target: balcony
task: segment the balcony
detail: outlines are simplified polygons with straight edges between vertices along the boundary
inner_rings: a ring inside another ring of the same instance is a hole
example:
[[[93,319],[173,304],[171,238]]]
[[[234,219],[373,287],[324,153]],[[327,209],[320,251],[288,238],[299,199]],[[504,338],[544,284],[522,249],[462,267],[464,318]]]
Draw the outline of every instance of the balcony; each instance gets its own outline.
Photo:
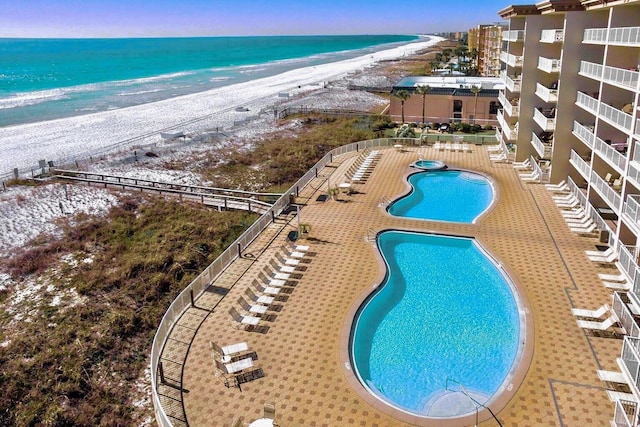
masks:
[[[589,179],[591,173],[591,169],[590,164],[577,153],[573,150],[571,150],[570,157],[570,162],[574,167],[582,176],[585,180]]]
[[[601,102],[599,108],[599,113],[600,117],[612,125],[623,131],[629,132],[633,132],[633,120],[632,116],[605,103]]]
[[[615,292],[613,296],[613,301],[612,308],[618,319],[620,324],[624,330],[626,335],[632,337],[640,337],[640,328],[637,323],[636,318],[631,308],[633,304],[631,298],[625,293]]]
[[[510,117],[514,117],[518,115],[518,109],[519,111],[518,103],[519,99],[508,100],[502,91],[499,94],[498,98],[503,107],[503,109]]]
[[[613,146],[612,144],[608,144],[600,138],[596,137],[594,143],[594,150],[605,160],[612,166],[616,169],[619,174],[623,174],[626,168],[627,162],[627,158],[616,149],[620,145]]]
[[[591,172],[590,180],[589,180],[592,187],[607,203],[611,209],[619,215],[620,211],[621,200],[621,196],[602,178],[594,171]]]
[[[598,107],[599,101],[594,98],[589,96],[582,92],[578,92],[577,97],[576,104],[580,107],[594,115],[598,115]]]
[[[512,128],[506,121],[501,111],[499,111],[497,115],[497,119],[504,135],[507,141],[514,141],[517,137],[517,124]]]
[[[590,44],[605,44],[607,39],[607,28],[595,28],[591,29],[585,29],[583,35],[583,43]]]
[[[637,394],[639,388],[640,376],[640,339],[634,337],[626,336],[625,335],[623,344],[622,353],[619,363],[621,365],[622,371],[631,382],[631,386]]]
[[[603,66],[599,64],[585,61],[581,61],[579,74],[586,76],[599,81],[601,80],[607,83],[626,89],[635,90],[637,85],[640,73],[630,70],[607,66]]]
[[[564,31],[561,29],[553,29],[549,30],[542,30],[541,34],[540,43],[554,43],[563,42],[564,38]]]
[[[640,195],[634,195],[628,195],[624,203],[623,208],[623,215],[631,225],[633,225],[635,229],[640,231]]]
[[[501,52],[500,56],[500,60],[508,65],[512,67],[522,67],[522,61],[523,57],[522,56],[518,56],[505,52]]]
[[[548,103],[557,103],[558,97],[557,83],[554,83],[553,88],[555,85],[555,89],[548,88],[541,84],[537,82],[536,90],[535,94],[544,101]]]
[[[505,71],[501,71],[500,74],[501,81],[505,84],[505,86],[510,92],[515,93],[519,93],[521,89],[520,82],[521,84],[521,79],[514,76],[508,76]]]
[[[637,425],[638,413],[638,405],[636,402],[622,401],[619,400],[615,402],[614,419],[611,421],[613,426],[620,427],[632,427]]]
[[[640,292],[640,271],[637,264],[637,252],[638,248],[622,245],[619,246],[619,256],[617,265],[622,272],[629,278],[633,284],[633,288],[632,290],[637,296]]]
[[[550,73],[559,73],[561,65],[561,59],[551,59],[542,57],[538,57],[538,66],[537,68],[545,72]]]
[[[524,31],[522,30],[510,30],[508,31],[504,31],[502,34],[502,40],[507,41],[514,42],[519,41],[523,41],[524,37]]]
[[[598,44],[604,44],[608,41],[609,45],[626,46],[636,47],[640,45],[640,27],[621,27],[610,29],[607,36],[607,28],[586,29],[584,32],[583,43]]]
[[[532,132],[531,144],[542,159],[551,159],[553,144],[547,141],[543,142],[536,134]]]
[[[550,109],[547,109],[543,112],[538,109],[534,109],[533,119],[544,131],[551,132],[555,131],[555,109],[554,108]]]
[[[574,121],[573,130],[573,134],[586,145],[591,149],[593,149],[595,141],[595,136],[593,133],[593,126],[587,126],[583,125],[576,121]]]

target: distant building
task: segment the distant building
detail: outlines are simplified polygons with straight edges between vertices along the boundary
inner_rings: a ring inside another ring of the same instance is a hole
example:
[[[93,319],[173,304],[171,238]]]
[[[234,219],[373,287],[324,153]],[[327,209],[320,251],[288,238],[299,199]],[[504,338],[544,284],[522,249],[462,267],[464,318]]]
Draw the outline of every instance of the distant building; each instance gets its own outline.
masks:
[[[502,50],[502,34],[508,27],[508,23],[505,22],[478,26],[469,30],[468,35],[468,47],[469,51],[477,48],[478,54],[478,69],[479,75],[483,76],[498,77],[501,69],[500,55]]]
[[[425,97],[424,122],[440,123],[463,122],[497,126],[497,115],[500,104],[498,100],[498,94],[505,86],[499,78],[479,77],[452,77],[415,76],[403,78],[392,87],[389,115],[395,121],[402,121],[402,109],[401,100],[392,95],[401,90],[407,91],[411,96],[404,102],[404,122],[422,122],[423,103],[422,96],[417,90],[417,86],[428,86],[429,90]],[[476,96],[473,87],[481,89]]]

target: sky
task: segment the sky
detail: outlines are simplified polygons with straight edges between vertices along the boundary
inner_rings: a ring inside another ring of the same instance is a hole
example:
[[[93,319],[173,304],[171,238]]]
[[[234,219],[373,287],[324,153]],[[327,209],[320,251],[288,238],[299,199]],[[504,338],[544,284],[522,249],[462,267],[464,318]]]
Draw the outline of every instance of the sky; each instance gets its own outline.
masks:
[[[216,0],[0,0],[0,37],[38,38],[43,37],[158,37],[181,36],[258,35],[336,34],[416,34],[449,31],[465,31],[475,26],[500,21],[497,11],[513,3],[501,0],[405,0],[399,3],[387,0],[226,0]]]

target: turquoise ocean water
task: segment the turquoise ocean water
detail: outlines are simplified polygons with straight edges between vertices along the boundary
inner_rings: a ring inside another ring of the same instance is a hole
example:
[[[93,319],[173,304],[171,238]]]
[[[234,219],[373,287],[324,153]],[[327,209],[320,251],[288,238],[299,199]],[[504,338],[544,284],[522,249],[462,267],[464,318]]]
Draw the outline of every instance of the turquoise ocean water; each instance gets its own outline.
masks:
[[[137,105],[273,75],[297,68],[351,58],[415,40],[418,36],[404,35],[357,35],[353,36],[283,36],[127,39],[0,39],[0,127],[53,119]]]

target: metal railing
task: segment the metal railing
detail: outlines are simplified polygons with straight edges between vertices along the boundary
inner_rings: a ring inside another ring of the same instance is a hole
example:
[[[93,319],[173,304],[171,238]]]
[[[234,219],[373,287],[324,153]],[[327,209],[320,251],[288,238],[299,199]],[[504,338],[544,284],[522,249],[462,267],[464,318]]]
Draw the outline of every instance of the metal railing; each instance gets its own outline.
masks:
[[[608,28],[593,28],[591,29],[585,29],[583,35],[583,43],[600,44],[605,44],[607,40],[607,36]]]
[[[519,93],[521,89],[520,82],[521,84],[521,79],[517,78],[514,76],[508,76],[505,71],[501,71],[500,74],[501,81],[505,84],[505,86],[510,92]]]
[[[599,64],[586,61],[581,61],[579,74],[598,80],[599,80],[628,89],[635,90],[637,86],[639,75],[637,71],[628,70]]]
[[[541,111],[534,107],[534,112],[533,117],[534,121],[545,131],[552,132],[555,128],[555,117],[546,117]]]
[[[598,175],[598,173],[592,170],[590,180],[591,185],[618,215],[620,214],[621,197],[605,180]]]
[[[629,164],[629,169],[628,167],[626,178],[632,180],[636,186],[640,186],[640,163],[637,161],[630,161]]]
[[[538,176],[538,182],[542,183],[546,183],[550,182],[551,166],[548,167],[548,169],[543,169],[538,162],[532,155],[529,160],[531,165],[532,171],[534,173]]]
[[[613,422],[616,427],[632,427],[637,425],[638,413],[638,404],[635,402],[623,400],[616,400],[615,405],[614,415]],[[630,420],[634,420],[633,422]]]
[[[507,31],[503,31],[502,36],[502,40],[507,41],[515,42],[516,41],[522,41],[524,38],[524,30],[511,30]]]
[[[587,111],[593,113],[591,114],[598,115],[598,107],[599,101],[596,99],[582,92],[578,92],[577,95],[576,104]]]
[[[537,68],[548,73],[556,73],[560,71],[561,63],[561,59],[551,59],[542,57],[538,57],[538,64]]]
[[[595,137],[594,150],[612,166],[616,169],[619,174],[624,174],[627,164],[627,158],[610,145],[608,144],[598,137]]]
[[[499,124],[502,129],[502,131],[507,140],[512,141],[516,139],[517,137],[517,131],[508,124],[504,117],[502,112],[498,110],[497,119]]]
[[[633,284],[633,292],[638,295],[640,284],[640,271],[637,264],[636,248],[627,246],[621,244],[619,247],[619,252],[617,265],[622,272],[628,277]]]
[[[630,300],[626,293],[614,292],[613,299],[612,309],[618,318],[620,324],[624,329],[626,335],[632,337],[640,337],[640,327],[636,322],[633,314],[630,310],[628,304],[630,304]]]
[[[550,89],[539,83],[537,83],[535,93],[538,97],[544,101],[549,103],[553,103],[557,102],[558,98],[558,89]]]
[[[510,100],[507,99],[503,91],[500,91],[498,96],[498,100],[500,101],[504,111],[506,111],[509,116],[513,117],[518,115],[518,112],[519,108],[517,104],[513,105]]]
[[[159,364],[164,346],[176,322],[187,309],[192,306],[192,301],[203,294],[213,280],[217,277],[235,260],[240,256],[242,250],[248,246],[271,223],[273,218],[278,215],[289,206],[290,196],[299,194],[299,190],[303,188],[316,178],[319,170],[332,161],[333,157],[350,152],[363,150],[367,148],[386,147],[402,142],[396,139],[384,138],[357,142],[340,147],[329,152],[275,202],[272,207],[255,222],[183,290],[171,304],[165,313],[159,325],[154,338],[151,351],[151,367],[152,399],[158,425],[162,427],[170,427],[174,425],[163,408],[158,391]],[[411,142],[416,142],[412,138]]]
[[[626,371],[628,378],[632,380],[632,385],[638,392],[640,377],[640,339],[635,337],[625,336],[624,338],[621,358],[622,364],[621,368]]]
[[[574,120],[573,134],[584,143],[591,149],[593,149],[596,137],[593,133],[592,129]]]
[[[599,81],[601,79],[602,75],[603,66],[600,64],[585,61],[581,61],[580,65],[579,74],[588,77],[592,78]]]
[[[619,127],[626,131],[633,131],[633,120],[632,116],[628,114],[605,103],[601,102],[599,109],[600,116],[611,124],[615,126]]]
[[[523,58],[522,56],[513,55],[506,52],[501,52],[500,57],[501,61],[512,67],[521,67]]]
[[[564,31],[561,29],[552,29],[548,30],[542,30],[541,35],[540,42],[545,43],[551,43],[562,42],[564,39]]]
[[[636,227],[640,227],[640,195],[631,194],[627,196],[625,201],[623,205],[623,215],[626,215],[631,222],[635,223]]]
[[[572,149],[570,155],[570,162],[578,172],[582,175],[585,180],[588,180],[590,176],[591,170],[590,164],[585,161],[579,154]]]
[[[532,136],[531,143],[534,148],[541,158],[546,159],[550,159],[552,154],[552,150],[553,144],[543,143],[533,131]]]
[[[613,44],[629,46],[640,46],[640,27],[620,27],[618,28],[613,28],[609,29],[609,33],[608,40],[610,44]]]

